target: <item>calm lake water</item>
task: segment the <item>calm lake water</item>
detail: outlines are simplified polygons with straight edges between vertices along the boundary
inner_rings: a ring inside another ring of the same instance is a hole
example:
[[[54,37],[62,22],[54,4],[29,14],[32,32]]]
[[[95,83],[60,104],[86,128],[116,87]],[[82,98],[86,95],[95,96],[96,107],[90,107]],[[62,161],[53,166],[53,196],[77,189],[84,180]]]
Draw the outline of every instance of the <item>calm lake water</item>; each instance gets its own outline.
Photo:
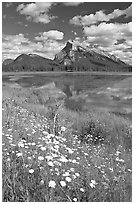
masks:
[[[49,72],[43,73],[45,72],[41,73],[14,73],[9,74],[7,73],[3,74],[2,78],[3,82],[14,83],[16,83],[23,87],[30,87],[34,86],[35,87],[39,87],[45,85],[49,83],[54,82],[56,86],[57,87],[61,89],[65,92],[68,92],[70,88],[71,87],[79,93],[79,91],[89,89],[93,89],[98,88],[103,86],[107,86],[124,79],[132,75],[129,73],[104,73],[100,72],[96,73],[91,73],[86,72],[78,73],[64,73],[60,72],[60,73]]]
[[[40,87],[46,85],[50,83],[54,83],[56,87],[60,89],[65,93],[67,97],[66,102],[66,107],[71,108],[69,109],[74,109],[78,108],[80,111],[85,109],[85,111],[93,106],[95,107],[113,112],[117,114],[128,116],[131,121],[132,113],[132,101],[130,95],[132,94],[131,83],[131,73],[92,73],[85,72],[83,73],[79,73],[51,72],[42,73],[4,73],[2,77],[3,82],[7,82],[13,84],[18,84],[23,87]],[[117,84],[116,90],[109,88],[115,86]],[[123,97],[128,97],[128,99],[124,99]],[[120,81],[124,80],[123,83]]]

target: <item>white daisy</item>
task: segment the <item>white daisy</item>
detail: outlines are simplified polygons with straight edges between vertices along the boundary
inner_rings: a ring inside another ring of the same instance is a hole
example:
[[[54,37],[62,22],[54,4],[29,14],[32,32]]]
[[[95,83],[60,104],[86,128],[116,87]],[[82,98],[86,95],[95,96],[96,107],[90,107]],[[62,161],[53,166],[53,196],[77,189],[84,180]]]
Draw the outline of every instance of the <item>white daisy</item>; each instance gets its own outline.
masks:
[[[23,155],[20,151],[19,153],[16,154],[17,157],[19,157]]]
[[[64,181],[60,181],[61,186],[64,187],[66,186],[66,182]]]
[[[67,127],[62,126],[61,128],[61,132],[65,132],[66,128]]]
[[[54,188],[55,188],[56,184],[54,180],[53,182],[52,179],[49,183],[49,187]]]
[[[44,180],[41,180],[40,183],[42,186],[44,184]]]
[[[77,198],[73,198],[73,201],[77,202]]]
[[[42,161],[43,159],[44,161],[44,157],[40,156],[39,155],[38,160]]]
[[[84,189],[82,188],[79,189],[81,190],[79,191],[84,192]]]
[[[53,162],[50,161],[47,163],[48,165],[53,167],[54,166]]]
[[[75,174],[78,178],[80,175],[79,173],[75,173]]]
[[[34,173],[34,169],[30,169],[29,172],[30,174]]]
[[[70,177],[66,177],[65,179],[67,182],[71,182],[71,178]]]
[[[69,172],[66,172],[62,175],[65,176],[70,176]]]
[[[42,151],[46,150],[46,147],[42,147],[40,148]]]

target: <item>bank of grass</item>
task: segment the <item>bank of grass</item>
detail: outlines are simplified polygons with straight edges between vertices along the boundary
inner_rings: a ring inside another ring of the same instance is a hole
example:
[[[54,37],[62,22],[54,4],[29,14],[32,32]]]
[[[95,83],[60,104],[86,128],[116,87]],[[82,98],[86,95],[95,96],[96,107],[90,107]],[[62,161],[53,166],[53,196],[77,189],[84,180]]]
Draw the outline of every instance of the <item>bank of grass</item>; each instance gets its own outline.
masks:
[[[131,130],[129,122],[126,120],[104,111],[90,110],[89,113],[81,113],[74,111],[67,110],[63,105],[61,109],[56,108],[56,102],[51,104],[51,108],[46,108],[44,116],[29,108],[28,104],[24,105],[10,98],[3,99],[3,140],[2,144],[3,148],[3,201],[8,202],[56,202],[73,202],[77,201],[82,202],[128,202],[132,201],[132,182],[131,149]],[[58,118],[55,121],[58,131],[54,134],[53,129],[55,112]],[[65,127],[65,131],[61,132],[61,127]]]

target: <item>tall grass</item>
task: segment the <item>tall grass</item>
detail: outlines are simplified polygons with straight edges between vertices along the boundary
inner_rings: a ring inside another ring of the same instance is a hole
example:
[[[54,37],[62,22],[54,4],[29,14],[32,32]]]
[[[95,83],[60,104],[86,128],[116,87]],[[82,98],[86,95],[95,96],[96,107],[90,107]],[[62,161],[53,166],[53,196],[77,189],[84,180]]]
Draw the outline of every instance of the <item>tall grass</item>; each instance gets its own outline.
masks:
[[[87,113],[78,112],[78,111],[67,110],[61,100],[51,99],[48,106],[46,102],[42,105],[46,108],[43,114],[36,113],[34,106],[30,109],[29,104],[20,104],[20,102],[5,97],[3,101],[3,139],[2,143],[3,147],[2,186],[3,194],[2,198],[4,202],[87,202],[128,202],[132,201],[132,168],[131,163],[132,159],[131,146],[132,142],[131,140],[132,134],[129,122],[122,118],[118,117],[111,113],[96,110],[91,110]],[[60,131],[61,127],[65,127],[65,132]]]

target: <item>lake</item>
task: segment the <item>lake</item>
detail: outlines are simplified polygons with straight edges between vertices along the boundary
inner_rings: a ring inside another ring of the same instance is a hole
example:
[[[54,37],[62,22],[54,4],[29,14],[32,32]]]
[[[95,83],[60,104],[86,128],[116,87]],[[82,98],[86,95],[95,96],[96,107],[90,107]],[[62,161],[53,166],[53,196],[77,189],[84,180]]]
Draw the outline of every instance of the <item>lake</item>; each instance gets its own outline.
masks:
[[[18,84],[19,86],[27,88],[32,87],[41,87],[48,84],[54,83],[56,87],[63,91],[67,97],[65,101],[66,107],[73,110],[80,111],[87,111],[93,107],[97,108],[103,111],[109,111],[116,114],[127,118],[131,121],[132,117],[132,77],[131,73],[120,73],[96,72],[98,73],[90,72],[71,72],[73,73],[65,72],[47,72],[33,73],[29,73],[23,72],[25,73],[3,73],[2,77],[2,81],[12,85]]]

